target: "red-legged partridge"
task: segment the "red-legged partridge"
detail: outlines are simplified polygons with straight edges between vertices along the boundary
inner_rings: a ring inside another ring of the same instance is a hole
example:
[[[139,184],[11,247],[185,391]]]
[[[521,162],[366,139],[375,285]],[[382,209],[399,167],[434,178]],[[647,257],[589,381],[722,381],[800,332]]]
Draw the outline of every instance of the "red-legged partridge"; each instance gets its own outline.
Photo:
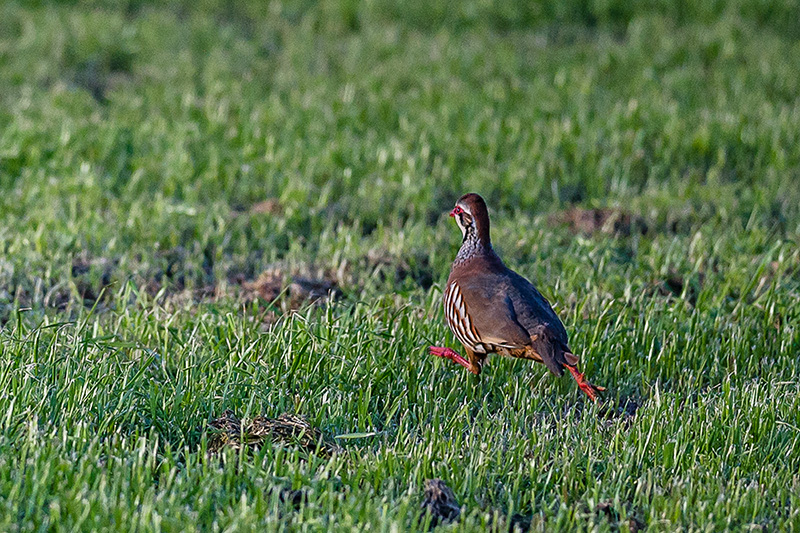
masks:
[[[530,282],[506,266],[492,248],[487,207],[481,196],[471,193],[460,198],[451,212],[463,234],[463,242],[451,270],[443,296],[445,317],[450,328],[466,350],[466,359],[450,348],[430,346],[430,354],[450,359],[478,375],[489,353],[534,360],[544,364],[554,374],[562,376],[565,368],[571,373],[581,390],[594,401],[604,388],[590,384],[577,367],[579,359],[569,349],[567,331],[549,303]]]

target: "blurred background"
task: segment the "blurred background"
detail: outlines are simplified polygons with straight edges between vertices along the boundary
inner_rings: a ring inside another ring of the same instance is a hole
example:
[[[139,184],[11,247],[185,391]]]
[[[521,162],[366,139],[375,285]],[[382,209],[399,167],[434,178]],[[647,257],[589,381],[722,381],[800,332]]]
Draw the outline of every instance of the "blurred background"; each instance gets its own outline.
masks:
[[[484,194],[492,210],[498,244],[519,263],[560,253],[574,235],[610,234],[689,239],[696,233],[762,228],[768,240],[798,234],[800,199],[800,5],[792,1],[591,1],[483,2],[349,0],[262,2],[133,0],[124,2],[2,2],[0,23],[0,302],[10,303],[65,305],[76,296],[93,296],[105,283],[131,279],[155,292],[163,286],[209,291],[251,279],[278,263],[289,269],[325,271],[332,281],[360,289],[376,283],[376,268],[391,278],[382,290],[425,290],[443,278],[460,236],[442,215],[463,192]],[[638,250],[626,246],[621,255],[634,258]]]

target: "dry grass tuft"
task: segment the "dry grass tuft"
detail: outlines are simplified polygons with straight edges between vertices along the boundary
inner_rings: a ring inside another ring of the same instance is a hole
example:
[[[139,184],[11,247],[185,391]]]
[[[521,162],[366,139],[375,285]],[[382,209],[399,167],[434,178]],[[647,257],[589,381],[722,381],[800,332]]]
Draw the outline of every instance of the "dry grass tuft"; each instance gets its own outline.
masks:
[[[285,413],[273,419],[262,416],[256,417],[250,421],[238,419],[231,410],[225,410],[220,417],[209,422],[208,426],[214,431],[209,439],[209,451],[214,454],[227,447],[237,450],[246,447],[252,449],[259,449],[266,441],[292,447],[296,447],[309,454],[316,454],[327,456],[342,452],[341,448],[334,444],[325,441],[322,433],[318,428],[312,427],[303,416]]]

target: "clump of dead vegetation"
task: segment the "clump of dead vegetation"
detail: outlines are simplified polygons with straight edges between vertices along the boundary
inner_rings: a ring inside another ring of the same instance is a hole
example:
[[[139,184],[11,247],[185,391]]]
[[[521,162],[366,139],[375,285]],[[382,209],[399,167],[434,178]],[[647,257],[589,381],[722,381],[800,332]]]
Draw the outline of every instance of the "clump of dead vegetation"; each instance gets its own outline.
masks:
[[[327,456],[344,451],[339,446],[326,440],[320,430],[312,426],[304,416],[286,413],[274,418],[258,416],[250,420],[240,420],[232,410],[225,410],[220,417],[209,422],[210,435],[208,441],[208,449],[210,453],[217,453],[226,448],[237,450],[244,448],[256,450],[268,442],[289,447],[295,447],[308,454]]]

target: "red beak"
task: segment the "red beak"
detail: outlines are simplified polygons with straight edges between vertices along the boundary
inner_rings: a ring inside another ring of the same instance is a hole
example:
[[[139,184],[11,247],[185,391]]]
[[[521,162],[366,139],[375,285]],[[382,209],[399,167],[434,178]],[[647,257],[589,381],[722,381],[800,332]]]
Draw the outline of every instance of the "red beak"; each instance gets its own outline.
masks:
[[[455,208],[449,212],[449,216],[451,217],[455,217],[456,215]]]

